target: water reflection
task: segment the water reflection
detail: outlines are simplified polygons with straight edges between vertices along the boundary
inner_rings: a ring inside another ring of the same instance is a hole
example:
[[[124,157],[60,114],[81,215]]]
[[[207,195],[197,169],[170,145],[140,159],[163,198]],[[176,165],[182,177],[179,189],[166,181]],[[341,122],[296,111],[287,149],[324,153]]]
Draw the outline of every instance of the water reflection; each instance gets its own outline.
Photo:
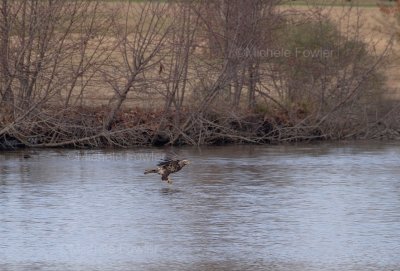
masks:
[[[139,149],[115,151],[90,150],[86,151],[39,151],[29,159],[21,159],[21,152],[0,153],[0,270],[260,270],[400,270],[399,248],[400,244],[400,193],[399,176],[400,147],[393,144],[356,144],[342,145],[322,144],[315,146],[240,146],[196,149],[187,147],[178,151],[194,162],[175,176],[173,186],[162,183],[158,177],[144,176],[143,169],[153,165],[163,154],[163,149]]]

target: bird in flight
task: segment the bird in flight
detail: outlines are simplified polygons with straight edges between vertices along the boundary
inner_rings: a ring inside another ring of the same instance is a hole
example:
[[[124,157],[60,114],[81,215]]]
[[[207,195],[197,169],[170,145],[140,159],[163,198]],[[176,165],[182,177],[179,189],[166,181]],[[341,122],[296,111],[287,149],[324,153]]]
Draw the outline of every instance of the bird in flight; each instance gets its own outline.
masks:
[[[155,173],[161,175],[161,179],[162,181],[166,181],[171,185],[172,181],[169,176],[171,174],[179,171],[185,166],[191,163],[190,162],[190,161],[185,159],[179,160],[181,159],[176,159],[176,157],[172,157],[168,155],[162,161],[157,164],[157,168],[147,169],[144,172],[144,174]]]

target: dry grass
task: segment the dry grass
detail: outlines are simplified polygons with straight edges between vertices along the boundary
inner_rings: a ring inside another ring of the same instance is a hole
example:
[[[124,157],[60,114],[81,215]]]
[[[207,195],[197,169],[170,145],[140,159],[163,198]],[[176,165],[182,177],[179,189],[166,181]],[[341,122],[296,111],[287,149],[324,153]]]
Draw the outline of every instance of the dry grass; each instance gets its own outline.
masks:
[[[378,55],[385,51],[390,43],[393,34],[393,28],[392,26],[395,22],[385,14],[384,15],[376,5],[377,4],[367,7],[353,7],[350,9],[346,6],[316,7],[297,6],[293,8],[303,12],[314,12],[319,9],[321,13],[321,16],[328,16],[331,20],[337,24],[342,31],[356,31],[357,28],[360,32],[360,36],[370,47]],[[392,51],[388,54],[388,60],[389,64],[383,72],[387,79],[388,95],[393,99],[400,100],[400,94],[400,40],[393,39]]]
[[[335,22],[342,31],[356,31],[360,25],[360,36],[378,55],[384,51],[388,45],[392,34],[389,25],[387,16],[383,14],[375,4],[369,1],[366,7],[364,2],[361,7],[337,6],[310,6],[296,2],[295,6],[282,6],[281,9],[290,12],[303,14],[302,16],[309,14],[315,15],[315,12],[319,12],[323,16],[328,16],[334,22]],[[384,73],[387,78],[388,96],[393,99],[400,99],[400,69],[398,69],[400,62],[399,56],[400,54],[400,43],[396,40],[393,45],[393,51],[389,57],[390,65],[385,69]],[[81,97],[80,104],[97,106],[106,105],[114,93],[112,89],[104,84],[97,84],[85,90],[84,97]],[[142,94],[133,91],[129,93],[126,101],[123,106],[127,108],[136,106],[147,107],[158,104],[158,100],[154,95]],[[110,8],[114,5],[127,5],[121,1],[117,3],[109,2]],[[73,96],[78,97],[77,91]],[[139,3],[132,5],[141,5]],[[162,99],[160,96],[160,103]]]
[[[182,61],[174,53],[175,46],[186,44],[184,39],[175,38],[179,31],[166,34],[165,46],[156,47],[163,34],[155,29],[153,38],[146,42],[146,29],[148,22],[151,29],[153,19],[135,14],[143,3],[133,3],[128,17],[124,15],[128,2],[106,2],[108,9],[119,8],[110,21],[110,32],[104,31],[95,32],[83,37],[90,37],[78,46],[86,48],[81,55],[71,53],[70,60],[76,66],[81,56],[89,55],[98,49],[106,54],[99,56],[93,70],[78,76],[79,80],[72,93],[73,103],[66,102],[63,110],[58,110],[60,104],[68,97],[68,86],[62,85],[61,91],[54,91],[53,101],[35,111],[32,118],[25,118],[30,112],[23,115],[13,123],[6,125],[14,120],[0,119],[6,126],[0,134],[12,135],[27,146],[56,146],[82,144],[101,146],[105,144],[126,146],[149,144],[163,131],[171,144],[216,144],[220,142],[240,142],[263,143],[274,141],[291,141],[311,139],[328,139],[358,136],[371,137],[369,123],[364,115],[351,119],[350,113],[358,112],[356,97],[358,89],[380,89],[378,85],[365,86],[361,84],[368,82],[368,72],[354,79],[355,83],[347,81],[350,91],[333,81],[332,108],[322,110],[312,109],[312,91],[319,91],[318,85],[305,83],[302,88],[301,83],[311,70],[310,65],[297,66],[288,62],[292,70],[304,72],[303,79],[290,72],[279,78],[279,83],[297,79],[289,90],[278,84],[267,87],[266,101],[275,101],[274,95],[283,93],[281,101],[277,102],[281,111],[266,113],[264,108],[252,108],[245,98],[250,99],[252,78],[258,78],[249,70],[242,77],[245,82],[238,104],[232,102],[231,78],[227,74],[240,77],[240,73],[227,71],[228,62],[221,64],[217,54],[210,60],[212,53],[196,51],[194,47],[207,39],[200,35],[194,39],[194,46],[190,42],[184,49],[196,55],[193,60],[186,58],[187,77],[174,77],[174,65],[166,62]],[[362,54],[381,56],[390,44],[391,36],[387,18],[376,8],[340,6],[298,6],[278,6],[279,11],[288,15],[278,26],[291,25],[289,31],[298,27],[285,22],[297,16],[309,34],[300,36],[320,37],[308,23],[323,22],[328,16],[342,34],[328,36],[333,49],[338,40],[353,41],[352,45],[367,44],[369,51],[362,45],[361,53],[352,55],[362,60]],[[394,100],[400,99],[399,59],[395,57],[399,51],[399,44],[395,43],[389,56],[391,65],[384,72],[387,78],[386,82],[390,90],[387,95]],[[188,82],[184,104],[183,99],[174,107],[167,103],[170,94],[175,95],[169,87],[170,82]],[[66,42],[70,42],[80,35],[78,30]],[[360,62],[363,67],[375,67],[369,62]],[[287,98],[293,90],[298,93],[294,99]],[[166,115],[162,115],[164,103],[169,106]],[[328,62],[324,67],[336,67],[335,62]],[[317,60],[308,58],[315,70]],[[155,17],[170,22],[168,16]],[[263,83],[268,81],[268,77],[260,77]],[[161,61],[167,66],[162,73]],[[343,83],[342,77],[337,77],[338,83]],[[103,39],[97,36],[98,32],[103,33]],[[245,32],[250,28],[244,28],[238,32]],[[147,55],[154,56],[146,62]],[[268,32],[273,36],[278,32]],[[331,100],[320,99],[327,103]],[[348,70],[356,69],[353,65]],[[160,48],[158,52],[153,47]],[[242,107],[240,102],[246,102]],[[270,104],[266,103],[268,111]]]

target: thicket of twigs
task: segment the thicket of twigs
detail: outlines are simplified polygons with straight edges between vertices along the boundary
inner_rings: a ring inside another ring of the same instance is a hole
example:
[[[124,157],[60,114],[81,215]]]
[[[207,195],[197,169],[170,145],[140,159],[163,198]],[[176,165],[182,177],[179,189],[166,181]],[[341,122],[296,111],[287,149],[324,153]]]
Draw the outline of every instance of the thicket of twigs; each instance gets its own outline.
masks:
[[[224,0],[156,2],[148,1],[138,3],[97,1],[63,0],[44,1],[34,0],[2,0],[0,6],[0,146],[58,147],[69,146],[88,147],[181,144],[263,143],[323,139],[364,138],[399,138],[398,102],[385,99],[385,79],[381,71],[390,52],[390,42],[378,53],[361,33],[361,21],[352,19],[358,13],[350,7],[344,8],[339,25],[330,21],[325,8],[311,8],[300,11],[280,7],[278,0]],[[95,96],[106,96],[107,103],[96,103]]]

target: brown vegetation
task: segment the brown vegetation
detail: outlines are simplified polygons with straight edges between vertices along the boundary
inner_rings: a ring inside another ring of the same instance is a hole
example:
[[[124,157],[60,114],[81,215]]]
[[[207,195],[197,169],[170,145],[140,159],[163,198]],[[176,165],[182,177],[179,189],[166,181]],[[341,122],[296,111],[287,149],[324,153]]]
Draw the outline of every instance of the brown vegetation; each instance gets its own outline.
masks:
[[[399,137],[398,102],[385,97],[385,77],[382,71],[391,50],[391,38],[377,50],[372,41],[368,42],[363,34],[359,14],[355,17],[351,7],[345,7],[339,24],[328,18],[329,8],[279,9],[277,0],[224,0],[172,2],[114,3],[99,1],[74,1],[2,0],[0,8],[0,146],[57,147],[67,146],[88,147],[179,144],[263,143],[323,139]],[[97,91],[108,99],[106,104],[100,106],[93,99]]]

